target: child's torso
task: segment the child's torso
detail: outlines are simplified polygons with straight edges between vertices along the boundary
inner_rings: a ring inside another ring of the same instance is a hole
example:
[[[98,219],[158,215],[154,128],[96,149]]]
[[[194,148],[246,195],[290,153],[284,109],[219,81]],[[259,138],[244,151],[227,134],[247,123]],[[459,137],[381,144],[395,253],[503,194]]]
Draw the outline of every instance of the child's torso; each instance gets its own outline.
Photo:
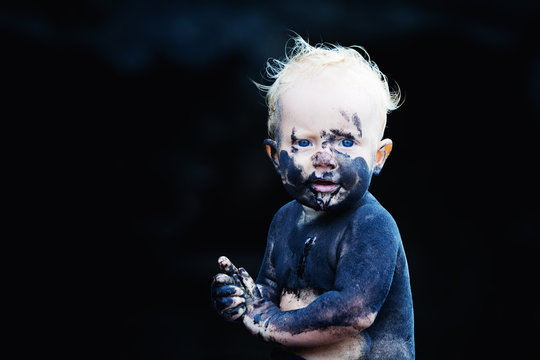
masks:
[[[325,292],[334,290],[335,274],[342,248],[342,239],[346,232],[354,213],[333,217],[331,222],[314,222],[298,226],[301,215],[300,207],[298,211],[290,213],[289,222],[290,226],[285,226],[279,234],[279,241],[275,241],[272,262],[275,267],[276,282],[281,290],[279,307],[283,312],[304,308]],[[314,348],[291,349],[297,354],[307,359],[363,359],[380,358],[373,353],[377,346],[376,342],[390,334],[393,339],[390,343],[395,344],[397,338],[404,339],[412,336],[412,304],[406,259],[402,248],[400,248],[392,288],[387,298],[387,304],[381,309],[373,326],[335,344]],[[411,324],[404,327],[395,328],[392,318],[398,317]],[[404,347],[410,347],[409,342],[414,340],[410,339],[398,341]],[[410,357],[405,355],[403,359]]]
[[[333,290],[340,241],[349,219],[345,218],[335,218],[331,226],[314,223],[291,228],[276,245],[274,254],[281,254],[273,259],[276,271],[276,278],[279,286],[282,290],[279,304],[282,312],[304,308],[326,291]],[[333,344],[311,348],[302,348],[290,349],[307,360],[326,359],[362,359],[369,348],[369,340],[364,332],[360,332],[355,336],[351,336]]]
[[[273,261],[276,271],[276,279],[280,287],[290,292],[297,292],[303,289],[310,289],[317,295],[332,289],[334,282],[340,239],[346,226],[343,222],[324,227],[315,225],[308,225],[293,227],[288,232],[283,234],[283,238],[275,244],[274,257]]]

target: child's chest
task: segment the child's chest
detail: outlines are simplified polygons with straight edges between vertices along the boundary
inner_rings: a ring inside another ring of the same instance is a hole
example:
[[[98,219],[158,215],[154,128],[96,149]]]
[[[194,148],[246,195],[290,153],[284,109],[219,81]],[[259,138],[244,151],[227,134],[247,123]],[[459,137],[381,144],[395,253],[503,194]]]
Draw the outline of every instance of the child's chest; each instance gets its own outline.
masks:
[[[339,226],[329,227],[311,226],[309,227],[295,227],[282,234],[282,238],[276,242],[273,254],[277,281],[280,288],[294,290],[309,288],[321,292],[330,291],[333,287],[338,259],[339,244],[343,233],[343,227]]]

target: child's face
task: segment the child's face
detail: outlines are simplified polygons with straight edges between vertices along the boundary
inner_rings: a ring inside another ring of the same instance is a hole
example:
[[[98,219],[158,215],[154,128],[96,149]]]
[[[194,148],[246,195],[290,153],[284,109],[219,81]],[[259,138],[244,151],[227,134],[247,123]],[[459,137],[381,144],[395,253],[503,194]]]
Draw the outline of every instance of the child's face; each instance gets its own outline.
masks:
[[[369,88],[358,84],[360,79],[345,69],[329,68],[314,77],[300,80],[282,93],[279,99],[280,122],[277,144],[267,148],[288,192],[300,203],[317,210],[326,210],[354,204],[364,195],[368,188],[372,174],[379,171],[391,149],[390,139],[379,141],[382,132],[383,116],[377,107],[378,103],[370,96]]]

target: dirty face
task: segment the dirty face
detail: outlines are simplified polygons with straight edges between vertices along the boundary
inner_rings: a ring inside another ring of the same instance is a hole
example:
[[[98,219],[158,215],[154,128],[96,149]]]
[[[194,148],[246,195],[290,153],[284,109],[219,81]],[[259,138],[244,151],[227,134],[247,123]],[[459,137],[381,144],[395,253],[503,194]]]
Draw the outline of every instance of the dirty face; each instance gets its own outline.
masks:
[[[346,69],[329,68],[316,76],[300,80],[281,94],[279,101],[280,121],[277,141],[267,140],[265,144],[286,189],[294,198],[302,204],[316,210],[330,210],[353,205],[359,201],[367,191],[373,173],[379,172],[393,145],[389,139],[379,141],[382,131],[383,119],[376,100],[370,93],[368,85],[362,86],[358,75],[348,73]]]

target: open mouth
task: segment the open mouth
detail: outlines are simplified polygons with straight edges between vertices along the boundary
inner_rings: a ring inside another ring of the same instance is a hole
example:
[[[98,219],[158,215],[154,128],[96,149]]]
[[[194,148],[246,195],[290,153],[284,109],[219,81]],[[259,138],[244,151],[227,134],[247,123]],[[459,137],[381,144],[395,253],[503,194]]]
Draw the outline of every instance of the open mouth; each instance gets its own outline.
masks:
[[[339,186],[340,185],[330,180],[320,179],[318,179],[311,182],[311,188],[320,193],[330,193],[335,191]]]

